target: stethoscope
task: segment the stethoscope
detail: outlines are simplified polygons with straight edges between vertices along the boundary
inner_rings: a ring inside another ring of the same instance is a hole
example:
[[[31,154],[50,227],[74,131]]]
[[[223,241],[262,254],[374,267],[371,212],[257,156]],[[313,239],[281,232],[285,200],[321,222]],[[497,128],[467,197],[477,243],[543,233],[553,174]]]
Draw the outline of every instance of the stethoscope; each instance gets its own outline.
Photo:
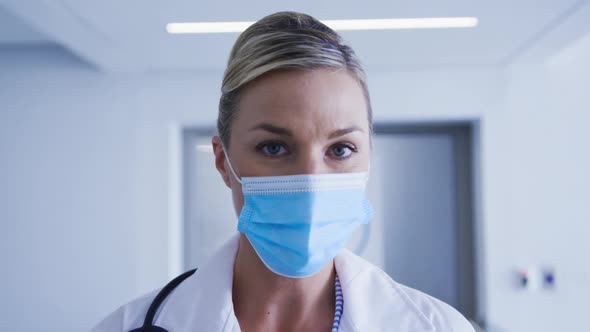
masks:
[[[193,269],[182,274],[178,276],[171,281],[159,292],[150,305],[145,317],[144,322],[142,327],[136,328],[128,332],[168,332],[167,330],[159,326],[153,325],[153,321],[156,313],[162,303],[171,292],[181,283],[186,279],[192,275],[198,269]]]

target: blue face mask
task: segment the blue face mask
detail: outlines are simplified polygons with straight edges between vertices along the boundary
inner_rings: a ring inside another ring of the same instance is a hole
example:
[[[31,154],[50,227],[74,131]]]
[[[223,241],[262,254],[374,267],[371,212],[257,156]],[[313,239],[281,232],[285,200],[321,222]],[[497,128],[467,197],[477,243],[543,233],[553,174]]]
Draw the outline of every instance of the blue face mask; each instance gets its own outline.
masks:
[[[365,189],[368,173],[360,173],[319,174],[238,178],[228,158],[231,172],[242,185],[244,204],[238,220],[238,231],[244,233],[260,258],[268,268],[276,274],[293,278],[306,277],[314,274],[335,257],[345,246],[350,236],[358,225],[369,223],[372,217],[372,209],[365,195]]]

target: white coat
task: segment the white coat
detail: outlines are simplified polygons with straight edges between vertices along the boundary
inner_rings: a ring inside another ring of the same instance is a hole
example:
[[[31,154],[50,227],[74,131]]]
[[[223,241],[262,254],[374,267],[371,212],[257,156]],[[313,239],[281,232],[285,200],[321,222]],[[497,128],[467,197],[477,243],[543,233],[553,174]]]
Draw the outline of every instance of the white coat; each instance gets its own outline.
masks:
[[[375,332],[379,331],[412,332],[440,331],[451,332],[473,332],[474,330],[467,320],[451,306],[416,290],[402,285],[394,281],[380,269],[347,250],[343,250],[335,259],[335,267],[341,282],[344,300],[344,307],[339,332]],[[165,299],[155,317],[154,324],[162,327],[171,332],[239,332],[240,328],[233,310],[232,293],[233,268],[238,245],[238,235],[226,243],[209,261],[190,277],[184,281]],[[158,291],[154,291],[121,307],[102,321],[91,332],[127,332],[142,325],[147,310]]]

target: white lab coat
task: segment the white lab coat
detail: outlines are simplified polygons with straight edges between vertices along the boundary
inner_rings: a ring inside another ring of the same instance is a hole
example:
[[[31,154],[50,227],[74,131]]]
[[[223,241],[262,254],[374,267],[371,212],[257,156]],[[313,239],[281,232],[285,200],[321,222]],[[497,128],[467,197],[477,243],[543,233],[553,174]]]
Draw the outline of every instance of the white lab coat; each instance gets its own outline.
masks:
[[[335,259],[335,267],[341,282],[344,300],[344,307],[339,332],[375,332],[380,331],[413,332],[437,331],[454,332],[474,332],[473,328],[464,317],[449,305],[416,290],[402,285],[394,281],[380,269],[347,250],[343,250]],[[233,268],[238,245],[238,236],[235,236],[213,255],[207,264],[201,267],[190,277],[181,283],[164,301],[154,319],[154,324],[162,327],[171,332],[239,332],[240,328],[233,310],[232,297]],[[91,332],[127,332],[142,325],[147,310],[158,291],[154,291],[135,300],[121,307],[102,321]]]

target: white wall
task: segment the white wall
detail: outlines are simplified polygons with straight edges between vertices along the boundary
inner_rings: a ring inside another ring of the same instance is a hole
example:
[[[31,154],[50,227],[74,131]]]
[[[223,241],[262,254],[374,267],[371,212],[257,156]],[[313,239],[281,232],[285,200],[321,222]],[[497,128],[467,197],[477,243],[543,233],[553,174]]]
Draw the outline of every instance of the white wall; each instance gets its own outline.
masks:
[[[590,33],[549,57],[517,62],[506,68],[483,70],[453,70],[414,72],[409,74],[374,77],[371,81],[374,100],[379,103],[375,108],[388,107],[389,113],[380,115],[397,121],[471,119],[478,119],[476,141],[478,200],[478,223],[476,228],[481,245],[478,249],[479,281],[481,293],[479,313],[487,320],[491,332],[542,332],[576,330],[586,325],[586,302],[590,294],[590,260],[586,257],[590,251],[590,212],[587,208],[590,198],[590,63]],[[531,266],[555,268],[557,285],[554,291],[523,292],[515,287],[515,271]],[[391,98],[390,105],[382,98]]]
[[[0,218],[3,230],[0,234],[0,261],[4,264],[0,278],[4,297],[1,309],[4,327],[16,331],[58,330],[63,331],[84,331],[117,306],[150,289],[161,287],[168,277],[168,251],[169,128],[172,123],[214,125],[222,73],[102,74],[51,48],[1,48],[0,53]],[[590,136],[584,127],[588,122],[587,75],[580,74],[578,68],[587,67],[588,52],[574,48],[565,61],[553,60],[552,67],[518,65],[511,68],[483,68],[385,72],[368,72],[376,120],[384,121],[444,121],[460,119],[480,119],[481,223],[477,225],[483,240],[480,260],[484,294],[482,301],[489,322],[502,328],[495,331],[553,331],[582,326],[582,300],[589,294],[588,263],[582,260],[588,249],[588,213],[584,205],[588,198],[590,159],[584,147]],[[510,277],[514,267],[539,261],[557,266],[558,289],[552,294],[520,294],[511,289]]]
[[[485,244],[487,268],[487,319],[499,328],[494,331],[575,331],[586,325],[587,298],[590,294],[590,261],[587,256],[590,251],[590,213],[587,208],[590,201],[590,132],[587,127],[590,122],[590,34],[548,61],[535,64],[515,63],[510,70],[510,81],[504,107],[485,115],[482,128]],[[516,292],[511,283],[514,270],[530,265],[547,265],[556,268],[557,289],[552,292]]]
[[[2,48],[0,52],[0,220],[2,224],[0,235],[0,249],[2,300],[0,307],[3,329],[14,331],[84,331],[124,301],[163,284],[167,279],[167,210],[168,124],[173,121],[212,122],[215,116],[218,83],[213,79],[205,81],[178,75],[173,78],[164,76],[106,75],[91,69],[53,48]]]

